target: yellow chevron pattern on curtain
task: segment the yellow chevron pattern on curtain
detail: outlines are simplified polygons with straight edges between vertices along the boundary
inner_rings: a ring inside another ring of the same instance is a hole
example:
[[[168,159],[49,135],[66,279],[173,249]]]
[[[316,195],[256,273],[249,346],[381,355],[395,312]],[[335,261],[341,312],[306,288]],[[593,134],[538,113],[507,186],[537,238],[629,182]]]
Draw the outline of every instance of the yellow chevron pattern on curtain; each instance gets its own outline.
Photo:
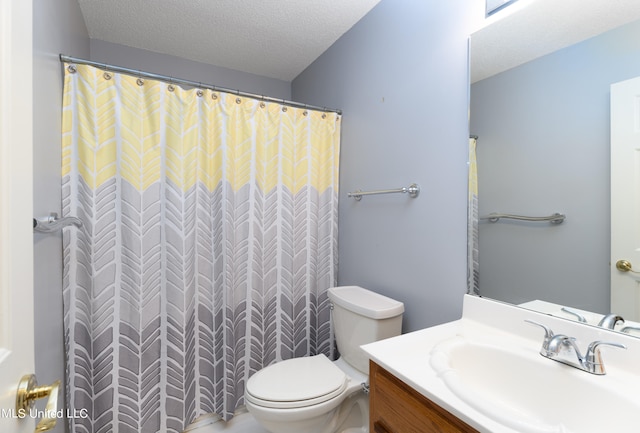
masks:
[[[236,191],[256,177],[256,185],[265,193],[282,184],[295,194],[305,185],[311,186],[321,193],[329,188],[338,189],[339,115],[290,107],[208,90],[185,90],[176,85],[170,92],[166,83],[147,79],[141,86],[136,77],[106,73],[113,78],[106,80],[104,71],[87,65],[73,65],[77,70],[79,88],[95,87],[96,94],[81,102],[99,110],[94,118],[87,117],[87,111],[78,111],[77,126],[72,124],[73,117],[67,115],[63,120],[63,176],[68,175],[73,164],[92,190],[98,188],[115,175],[118,158],[122,159],[121,176],[141,191],[160,179],[162,146],[166,146],[166,176],[186,191],[200,181],[211,191],[224,179]],[[80,145],[72,155],[70,136],[72,127],[77,128]],[[116,93],[122,102],[116,117]],[[115,138],[117,128],[121,134],[120,149]],[[67,73],[64,80],[70,80],[73,75]],[[163,121],[166,127],[161,131]]]
[[[244,402],[244,386],[250,375],[268,364],[291,357],[324,354],[333,358],[328,288],[337,284],[337,212],[341,116],[334,114],[302,109],[210,90],[186,89],[157,81],[108,72],[90,66],[66,64],[65,69],[62,129],[62,215],[81,218],[84,229],[64,232],[64,280],[63,285],[68,409],[87,409],[90,417],[69,419],[71,432],[179,432],[204,413],[216,413],[228,420]]]

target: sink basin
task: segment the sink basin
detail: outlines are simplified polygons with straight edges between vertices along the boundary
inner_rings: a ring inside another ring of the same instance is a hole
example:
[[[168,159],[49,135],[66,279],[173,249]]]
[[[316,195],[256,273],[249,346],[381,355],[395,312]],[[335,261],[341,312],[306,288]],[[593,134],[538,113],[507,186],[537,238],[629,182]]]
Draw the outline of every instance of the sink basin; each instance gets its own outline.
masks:
[[[626,378],[624,373],[596,376],[540,356],[537,347],[531,349],[517,346],[509,348],[471,340],[457,335],[438,344],[432,349],[430,361],[432,367],[453,394],[472,408],[499,423],[520,433],[584,433],[612,431],[628,432],[638,431],[640,424],[640,398],[637,393],[640,385],[638,377]]]

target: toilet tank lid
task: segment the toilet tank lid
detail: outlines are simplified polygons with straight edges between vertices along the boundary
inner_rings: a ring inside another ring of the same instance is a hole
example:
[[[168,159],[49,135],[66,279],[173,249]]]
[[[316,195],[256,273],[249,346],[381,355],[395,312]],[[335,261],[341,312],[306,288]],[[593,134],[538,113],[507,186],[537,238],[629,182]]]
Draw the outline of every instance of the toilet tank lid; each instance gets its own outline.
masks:
[[[374,319],[384,319],[398,316],[404,312],[404,304],[398,301],[358,286],[341,286],[328,289],[328,297],[334,303],[346,309],[366,317]]]

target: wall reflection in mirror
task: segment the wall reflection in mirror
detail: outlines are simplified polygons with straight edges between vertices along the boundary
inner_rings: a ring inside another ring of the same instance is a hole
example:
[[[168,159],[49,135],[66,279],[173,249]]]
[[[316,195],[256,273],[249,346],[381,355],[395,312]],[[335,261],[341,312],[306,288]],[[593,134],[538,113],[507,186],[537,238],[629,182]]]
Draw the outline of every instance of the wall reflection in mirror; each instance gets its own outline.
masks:
[[[559,212],[567,216],[562,224],[501,219],[498,223],[483,219],[479,223],[479,293],[483,296],[536,309],[574,320],[582,319],[596,325],[605,314],[611,313],[610,266],[610,220],[610,85],[640,75],[640,21],[625,25],[471,84],[470,133],[477,136],[477,158],[479,205],[478,213],[481,217],[496,212],[538,216]],[[638,330],[630,328],[624,331],[640,337],[640,325],[627,317],[627,324],[614,320],[615,329],[637,325]]]

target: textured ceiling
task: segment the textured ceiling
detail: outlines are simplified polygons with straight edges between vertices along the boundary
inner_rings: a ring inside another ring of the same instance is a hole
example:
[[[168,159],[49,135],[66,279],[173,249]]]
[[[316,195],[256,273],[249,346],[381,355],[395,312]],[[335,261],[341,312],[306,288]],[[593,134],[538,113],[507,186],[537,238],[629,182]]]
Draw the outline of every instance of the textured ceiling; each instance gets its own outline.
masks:
[[[192,60],[287,81],[291,81],[377,4],[381,0],[78,0],[89,34],[90,38],[177,56]]]
[[[487,26],[472,34],[470,43],[471,61],[471,82],[475,82],[604,32],[624,24],[640,19],[640,0],[520,0],[486,21]],[[500,14],[507,15],[497,21],[491,22],[500,18]],[[510,9],[517,12],[508,14]]]

